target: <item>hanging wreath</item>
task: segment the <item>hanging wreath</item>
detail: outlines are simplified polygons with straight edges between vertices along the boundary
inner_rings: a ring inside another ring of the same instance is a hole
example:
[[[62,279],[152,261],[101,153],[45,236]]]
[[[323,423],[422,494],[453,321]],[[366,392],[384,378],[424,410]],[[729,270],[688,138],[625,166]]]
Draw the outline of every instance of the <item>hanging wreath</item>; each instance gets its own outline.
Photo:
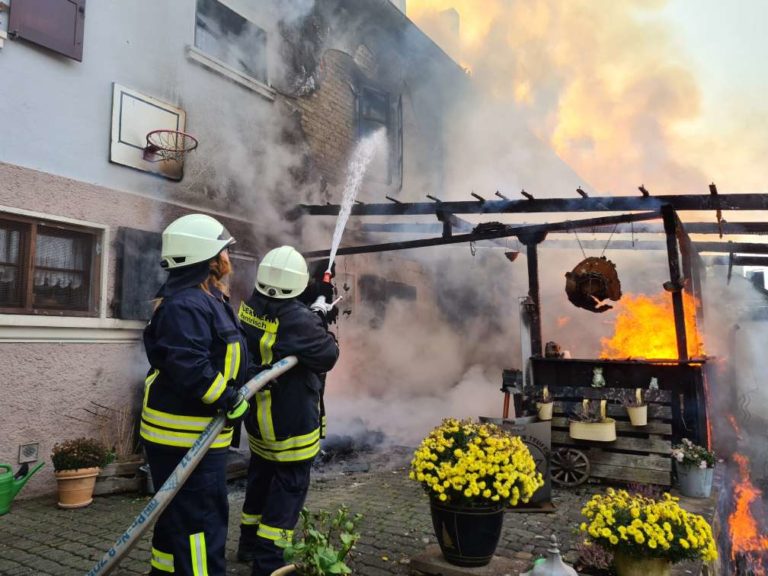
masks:
[[[605,257],[588,257],[581,261],[572,271],[565,274],[566,280],[566,293],[570,302],[576,306],[597,313],[601,313],[612,308],[605,300],[618,301],[621,297],[621,285],[617,273],[615,265]]]

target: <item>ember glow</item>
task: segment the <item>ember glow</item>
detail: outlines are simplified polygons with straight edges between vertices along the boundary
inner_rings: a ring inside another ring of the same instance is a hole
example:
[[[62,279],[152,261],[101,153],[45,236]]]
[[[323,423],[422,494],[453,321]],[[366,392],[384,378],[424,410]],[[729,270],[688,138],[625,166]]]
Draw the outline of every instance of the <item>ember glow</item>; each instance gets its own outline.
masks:
[[[750,482],[749,459],[741,454],[734,454],[733,458],[739,468],[739,477],[733,489],[734,508],[727,521],[731,548],[730,557],[733,565],[748,569],[750,574],[757,576],[765,576],[766,572],[765,560],[768,555],[768,538],[760,529],[754,508],[760,504],[761,491]],[[760,519],[765,522],[765,517]],[[748,566],[742,566],[745,562]]]
[[[601,339],[601,358],[620,359],[676,359],[678,355],[672,300],[670,294],[664,292],[654,296],[625,294],[615,307],[616,319],[613,337]],[[686,332],[689,358],[700,357],[703,353],[696,327],[696,299],[692,296],[683,292],[686,323]]]

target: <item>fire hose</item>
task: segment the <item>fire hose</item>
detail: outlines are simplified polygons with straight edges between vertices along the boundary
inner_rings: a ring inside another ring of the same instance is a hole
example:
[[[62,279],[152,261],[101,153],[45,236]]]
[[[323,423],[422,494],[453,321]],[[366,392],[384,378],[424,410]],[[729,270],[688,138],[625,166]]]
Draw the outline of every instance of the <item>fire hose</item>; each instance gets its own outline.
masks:
[[[117,540],[87,574],[87,576],[108,575],[137,542],[142,535],[170,503],[197,466],[226,424],[226,417],[223,413],[214,417],[167,479],[125,532]],[[262,371],[244,385],[237,393],[246,401],[271,381],[286,372],[298,363],[296,356],[288,356],[272,365],[268,370]]]

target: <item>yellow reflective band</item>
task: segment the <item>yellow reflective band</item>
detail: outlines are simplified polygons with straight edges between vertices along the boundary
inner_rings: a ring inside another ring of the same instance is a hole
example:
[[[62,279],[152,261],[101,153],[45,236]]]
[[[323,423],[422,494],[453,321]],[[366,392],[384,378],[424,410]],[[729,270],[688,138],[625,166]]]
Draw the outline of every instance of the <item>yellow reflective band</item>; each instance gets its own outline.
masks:
[[[140,434],[143,439],[153,443],[170,446],[190,448],[199,436],[199,434],[172,431],[155,427],[142,420],[140,428]],[[226,448],[231,444],[233,432],[231,428],[225,428],[223,432],[218,435],[211,448]]]
[[[262,390],[255,395],[256,401],[257,420],[261,437],[267,441],[275,441],[274,425],[271,413],[271,391],[267,390]]]
[[[280,452],[274,452],[264,448],[254,439],[249,438],[249,446],[252,452],[258,455],[266,460],[280,462],[296,462],[306,460],[315,457],[320,449],[320,445],[319,441],[302,449],[288,450]]]
[[[175,572],[173,555],[168,553],[163,552],[153,547],[152,546],[151,555],[151,565],[158,570],[165,572],[171,573]]]
[[[264,332],[259,344],[260,348],[260,352],[262,364],[271,364],[273,359],[272,348],[276,340],[276,334],[272,334],[268,332]]]
[[[202,432],[212,419],[212,417],[200,416],[190,416],[178,415],[164,412],[145,406],[142,411],[142,418],[150,423],[158,426],[180,430],[185,430]]]
[[[236,378],[239,374],[240,365],[241,363],[242,347],[240,342],[237,342],[235,346],[236,356],[235,360],[235,364],[233,372],[233,378]]]
[[[241,321],[256,328],[265,332],[276,333],[279,325],[279,320],[268,320],[267,318],[255,315],[254,310],[242,301],[237,315]]]
[[[241,525],[254,526],[260,523],[262,515],[260,514],[256,515],[252,514],[248,514],[242,511],[241,518]]]
[[[277,451],[300,448],[304,448],[310,444],[318,441],[320,436],[320,429],[318,428],[309,433],[298,436],[288,438],[284,440],[267,440],[263,438],[259,438],[253,437],[254,441],[266,449]]]
[[[223,393],[226,387],[226,381],[219,372],[214,380],[202,398],[202,401],[206,404],[210,404],[216,401]]]
[[[207,555],[205,537],[204,532],[189,535],[190,544],[191,562],[194,576],[208,576],[207,563]]]
[[[143,406],[147,406],[149,391],[151,386],[159,374],[159,370],[156,369],[146,377],[145,381],[145,385],[143,402]]]
[[[293,536],[293,530],[289,530],[271,526],[261,523],[256,536],[273,541],[281,539],[291,540]]]

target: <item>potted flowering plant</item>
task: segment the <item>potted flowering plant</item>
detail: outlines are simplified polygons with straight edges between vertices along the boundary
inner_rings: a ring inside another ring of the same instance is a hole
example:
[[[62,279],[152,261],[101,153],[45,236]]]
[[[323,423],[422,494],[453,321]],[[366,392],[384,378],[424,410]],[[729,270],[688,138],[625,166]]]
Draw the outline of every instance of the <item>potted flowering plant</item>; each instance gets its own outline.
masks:
[[[588,399],[583,399],[581,409],[572,413],[569,422],[569,436],[574,439],[608,442],[616,440],[616,435],[615,420],[606,416],[606,400],[592,401]]]
[[[409,476],[420,483],[430,499],[433,526],[444,557],[450,563],[462,566],[483,566],[490,562],[501,533],[504,506],[528,502],[536,490],[543,486],[544,482],[528,449],[519,437],[513,436],[494,424],[481,424],[449,418],[431,431],[414,453]]]
[[[305,507],[300,514],[300,527],[290,539],[281,538],[275,542],[276,546],[283,549],[284,559],[289,564],[273,572],[273,576],[293,574],[300,576],[319,576],[348,574],[352,571],[345,561],[360,536],[356,529],[362,517],[361,513],[352,515],[343,504],[334,514],[324,510],[312,513]]]
[[[580,530],[586,534],[588,542],[604,548],[614,555],[614,567],[618,576],[660,576],[669,574],[671,565],[686,560],[698,560],[711,561],[717,559],[717,551],[710,525],[702,516],[688,512],[678,505],[678,499],[666,493],[658,500],[620,490],[608,488],[605,493],[594,495],[582,510],[582,514],[587,520],[580,525]]]
[[[715,453],[684,438],[681,443],[672,447],[671,455],[675,462],[679,488],[683,496],[706,498],[710,496],[713,478],[713,471],[716,460]]]
[[[93,500],[92,496],[99,470],[108,463],[115,455],[98,440],[82,437],[53,445],[51,457],[58,488],[58,506],[62,508],[77,508],[88,506]]]
[[[642,388],[636,388],[634,395],[625,396],[622,400],[622,402],[626,409],[632,426],[647,426],[647,413],[648,407]]]

